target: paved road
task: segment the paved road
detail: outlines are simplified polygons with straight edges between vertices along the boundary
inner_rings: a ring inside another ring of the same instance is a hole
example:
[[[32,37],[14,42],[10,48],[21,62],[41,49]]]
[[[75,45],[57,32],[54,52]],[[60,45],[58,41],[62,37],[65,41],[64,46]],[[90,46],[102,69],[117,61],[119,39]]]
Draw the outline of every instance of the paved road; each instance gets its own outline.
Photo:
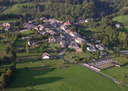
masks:
[[[120,82],[113,78],[107,75],[96,70],[90,67],[79,63],[74,63],[76,64],[83,67],[93,71],[105,77],[106,77],[114,82],[118,84],[122,84]],[[64,58],[63,55],[65,50],[63,50],[58,54],[58,58],[59,57],[62,59],[71,63],[72,61],[69,60]],[[128,87],[128,85],[126,84],[123,85]]]

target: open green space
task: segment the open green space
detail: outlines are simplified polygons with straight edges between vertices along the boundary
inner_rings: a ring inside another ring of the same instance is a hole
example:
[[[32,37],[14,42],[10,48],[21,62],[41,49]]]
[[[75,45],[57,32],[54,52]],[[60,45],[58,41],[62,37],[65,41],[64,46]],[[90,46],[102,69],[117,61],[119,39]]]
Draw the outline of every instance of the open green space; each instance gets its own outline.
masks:
[[[128,61],[128,60],[122,57],[115,57],[117,58],[113,58],[113,60],[123,63],[127,63]]]
[[[109,91],[121,91],[119,87],[113,82],[107,78],[100,75],[92,71],[82,67],[78,66],[74,64],[70,64],[66,63],[64,64],[65,68],[55,68],[62,65],[62,61],[61,59],[57,60],[38,60],[38,57],[31,56],[31,58],[29,58],[34,60],[34,61],[26,59],[25,59],[21,57],[20,58],[18,62],[16,62],[17,64],[17,71],[14,80],[13,80],[11,85],[5,90],[8,91],[27,91],[33,88],[33,91]],[[45,67],[43,66],[45,64],[50,66]],[[32,63],[29,62],[32,61]],[[34,57],[35,59],[32,58]]]
[[[29,30],[27,31],[26,31],[19,33],[23,36],[26,36],[32,33],[35,33],[33,31]]]
[[[117,21],[121,23],[125,23],[128,22],[127,18],[128,20],[128,15],[123,15],[125,16],[120,16],[113,18],[113,21]]]
[[[31,3],[26,3],[22,4],[16,4],[12,6],[11,6],[5,10],[4,11],[3,13],[6,14],[12,13],[17,14],[29,13],[30,12],[35,11],[34,7],[35,5]],[[26,6],[30,8],[25,8]]]
[[[18,19],[10,19],[6,20],[0,21],[0,23],[5,23],[10,22],[14,22]]]
[[[73,52],[66,52],[64,55],[65,58],[69,60],[74,61],[74,59],[78,57],[80,58],[87,57],[91,57],[86,53],[82,53],[84,52],[79,53]]]
[[[118,80],[119,82],[121,79],[122,75],[128,72],[128,65],[120,67],[113,67],[109,69],[103,70],[102,72]],[[128,77],[125,78],[125,83],[128,84]]]

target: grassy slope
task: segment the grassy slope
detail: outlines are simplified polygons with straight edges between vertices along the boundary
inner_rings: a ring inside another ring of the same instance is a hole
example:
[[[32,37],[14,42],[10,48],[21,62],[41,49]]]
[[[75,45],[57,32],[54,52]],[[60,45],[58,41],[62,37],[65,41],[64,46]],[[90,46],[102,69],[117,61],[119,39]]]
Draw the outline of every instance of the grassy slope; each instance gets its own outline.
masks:
[[[6,20],[0,21],[0,23],[4,23],[11,22],[15,22],[17,20],[15,19],[9,19],[11,20]]]
[[[40,60],[39,62],[36,58],[35,61],[35,62],[30,64],[29,61],[20,59],[22,60],[19,62],[17,62],[17,68],[18,68],[17,72],[15,76],[15,78],[10,86],[5,90],[8,91],[26,91],[28,90],[27,87],[28,86],[32,85],[34,90],[35,91],[120,91],[119,87],[115,85],[112,81],[96,73],[82,67],[76,65],[70,64],[66,65],[70,67],[66,68],[60,69],[47,70],[43,70],[33,71],[30,69],[37,68],[41,68],[42,66],[42,64]],[[59,65],[61,64],[61,60],[54,60],[53,59],[54,63],[52,63],[51,67],[56,67],[54,66]],[[51,64],[49,59],[46,61],[42,63],[45,64]],[[25,70],[24,67],[28,67],[29,69],[30,70]]]
[[[10,13],[18,14],[29,13],[31,11],[35,11],[35,9],[31,8],[33,9],[27,9],[23,8],[23,5],[25,6],[26,5],[30,7],[34,7],[34,4],[30,3],[32,4],[28,3],[23,4],[16,4],[10,7],[1,13],[9,14]]]
[[[113,21],[117,21],[121,23],[123,23],[128,22],[127,18],[128,20],[128,15],[123,15],[125,16],[120,16],[113,18]]]

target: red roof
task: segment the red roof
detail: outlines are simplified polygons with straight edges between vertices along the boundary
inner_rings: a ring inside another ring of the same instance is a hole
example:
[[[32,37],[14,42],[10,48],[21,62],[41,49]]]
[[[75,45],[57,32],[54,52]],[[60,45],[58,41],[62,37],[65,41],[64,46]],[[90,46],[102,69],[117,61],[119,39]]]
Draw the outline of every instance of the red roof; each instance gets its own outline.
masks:
[[[68,31],[68,33],[72,31],[70,30],[66,30],[67,33]]]
[[[69,22],[65,22],[64,25],[71,25],[71,23]]]

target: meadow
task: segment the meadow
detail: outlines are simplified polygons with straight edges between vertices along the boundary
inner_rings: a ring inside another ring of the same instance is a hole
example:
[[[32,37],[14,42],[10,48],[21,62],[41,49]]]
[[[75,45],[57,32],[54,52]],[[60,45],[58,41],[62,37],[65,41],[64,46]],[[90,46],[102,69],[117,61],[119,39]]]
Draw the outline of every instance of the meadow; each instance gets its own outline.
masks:
[[[62,67],[62,61],[61,59],[55,60],[39,60],[39,57],[34,57],[32,54],[29,59],[22,57],[21,53],[19,56],[20,56],[19,61],[15,62],[17,63],[17,71],[15,77],[10,85],[10,86],[7,87],[6,91],[26,91],[30,90],[35,91],[109,91],[121,91],[119,87],[113,82],[107,78],[100,75],[92,71],[82,67],[78,66],[75,64],[65,63],[64,66],[66,67]],[[43,66],[44,64],[49,66],[45,67]],[[59,66],[61,68],[56,68]],[[31,61],[32,63],[29,62]]]

